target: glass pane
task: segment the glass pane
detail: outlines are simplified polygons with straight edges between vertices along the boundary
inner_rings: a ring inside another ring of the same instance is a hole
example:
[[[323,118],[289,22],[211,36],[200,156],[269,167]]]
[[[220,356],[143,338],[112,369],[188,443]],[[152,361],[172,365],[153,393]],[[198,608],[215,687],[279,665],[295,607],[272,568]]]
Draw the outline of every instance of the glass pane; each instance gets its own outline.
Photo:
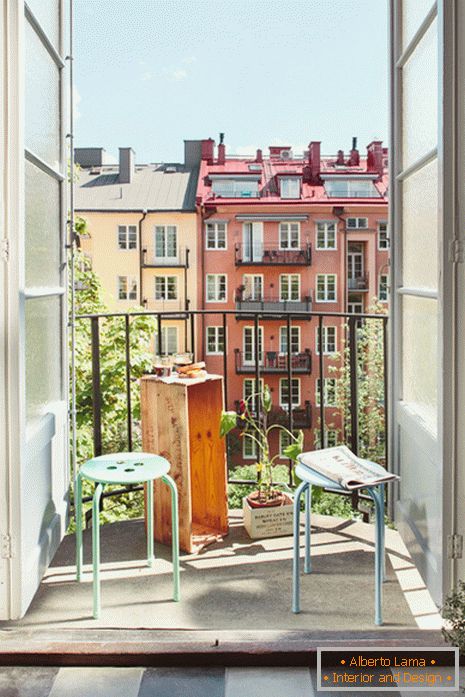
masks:
[[[60,84],[58,68],[30,25],[26,24],[25,37],[26,51],[26,89],[25,122],[26,146],[31,151],[57,169],[59,168],[60,154],[59,99],[59,88]]]
[[[405,180],[403,186],[402,206],[403,210],[402,232],[403,270],[403,285],[407,287],[437,290],[438,280],[438,212],[437,208],[438,194],[438,178],[437,161],[435,160]]]
[[[402,45],[404,49],[412,39],[422,22],[433,5],[433,0],[403,0],[402,5]]]
[[[437,433],[437,355],[437,300],[408,296],[403,296],[403,345],[402,368],[403,379],[402,400],[421,417],[433,434]]]
[[[60,259],[60,184],[55,180],[30,163],[26,161],[25,166],[26,224],[25,236],[26,264],[26,286],[55,286],[60,285],[60,273],[59,269]]]
[[[403,69],[403,94],[402,98],[403,118],[403,170],[437,145],[437,130],[438,126],[437,117],[438,92],[437,79],[438,68],[437,61],[437,20],[435,20],[408,61]]]
[[[61,296],[32,299],[26,301],[25,324],[26,328],[26,404],[27,416],[29,420],[39,417],[46,413],[49,403],[63,398],[62,391],[62,373],[61,369],[62,351],[61,320]]]

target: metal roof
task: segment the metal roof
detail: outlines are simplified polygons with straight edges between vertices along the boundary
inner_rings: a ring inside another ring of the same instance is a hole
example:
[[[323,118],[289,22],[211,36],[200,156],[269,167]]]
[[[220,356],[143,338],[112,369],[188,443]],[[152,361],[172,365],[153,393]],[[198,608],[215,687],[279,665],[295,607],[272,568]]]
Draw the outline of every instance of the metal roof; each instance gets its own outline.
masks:
[[[194,211],[198,174],[198,168],[191,168],[175,163],[165,163],[162,164],[136,165],[132,181],[128,183],[119,183],[118,166],[105,165],[80,169],[75,191],[75,209],[79,211],[140,211]]]

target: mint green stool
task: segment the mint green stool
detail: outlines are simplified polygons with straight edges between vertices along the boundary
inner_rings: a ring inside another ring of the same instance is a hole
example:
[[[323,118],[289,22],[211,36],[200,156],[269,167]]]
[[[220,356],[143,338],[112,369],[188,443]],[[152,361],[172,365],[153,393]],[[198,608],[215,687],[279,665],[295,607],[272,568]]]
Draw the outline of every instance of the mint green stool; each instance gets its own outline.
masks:
[[[92,459],[82,465],[77,476],[75,509],[76,513],[76,554],[77,582],[82,579],[82,480],[86,479],[96,483],[92,507],[92,552],[93,574],[93,615],[95,619],[99,618],[101,606],[100,597],[100,540],[99,505],[102,492],[106,484],[116,484],[125,485],[147,483],[147,503],[146,507],[147,527],[147,563],[151,568],[154,563],[153,519],[153,481],[160,478],[170,487],[172,506],[172,552],[174,589],[173,594],[174,601],[180,601],[179,540],[178,517],[178,495],[175,482],[168,474],[171,464],[161,456],[148,453],[123,453],[106,454]]]

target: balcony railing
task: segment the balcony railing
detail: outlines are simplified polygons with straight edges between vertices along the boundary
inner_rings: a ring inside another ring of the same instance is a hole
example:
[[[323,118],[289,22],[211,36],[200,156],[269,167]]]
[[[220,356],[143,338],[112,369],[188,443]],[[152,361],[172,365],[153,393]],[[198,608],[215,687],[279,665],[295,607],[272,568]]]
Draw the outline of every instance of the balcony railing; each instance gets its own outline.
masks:
[[[368,273],[364,273],[354,277],[349,277],[347,286],[349,290],[356,291],[367,291],[369,288],[369,277]]]
[[[310,373],[312,364],[312,357],[310,349],[306,349],[304,352],[288,354],[283,352],[271,351],[265,351],[262,355],[260,361],[260,372],[264,374],[274,374],[287,373],[289,368],[289,360],[290,358],[292,372],[301,374]],[[247,353],[235,348],[235,354],[236,372],[239,374],[255,374],[255,360]]]
[[[237,243],[235,247],[235,261],[236,265],[285,265],[308,266],[312,263],[311,245],[308,243],[302,246],[289,248],[282,248],[277,245],[263,244],[259,243],[250,245]]]
[[[306,400],[303,406],[294,406],[292,410],[293,429],[309,429],[312,425],[312,406],[310,401]],[[281,424],[287,427],[289,420],[289,411],[281,406],[272,409],[268,417],[268,424]],[[239,417],[242,412],[241,400],[235,400],[235,409]],[[253,407],[248,409],[252,417],[256,418],[257,414]],[[238,420],[238,428],[243,429],[245,425],[243,421]]]
[[[159,253],[162,251],[152,246],[145,246],[142,250],[142,265],[147,268],[189,268],[189,258],[190,250],[186,247],[179,247],[171,252]]]
[[[258,313],[263,313],[278,312],[295,314],[302,313],[311,313],[312,305],[311,295],[307,296],[298,300],[285,300],[276,296],[261,296],[256,298],[244,295],[240,288],[236,294],[236,310],[245,312],[247,319],[251,314]]]

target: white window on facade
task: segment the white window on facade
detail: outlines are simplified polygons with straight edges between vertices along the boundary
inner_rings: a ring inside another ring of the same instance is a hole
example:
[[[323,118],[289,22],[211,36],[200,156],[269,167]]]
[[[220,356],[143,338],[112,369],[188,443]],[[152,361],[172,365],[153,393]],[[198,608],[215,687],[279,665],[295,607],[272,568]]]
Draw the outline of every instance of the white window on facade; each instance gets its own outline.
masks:
[[[256,411],[256,396],[258,392],[258,388],[255,378],[245,378],[243,384],[243,399],[247,404],[250,411]],[[260,391],[263,391],[264,387],[264,379],[260,377],[259,385],[260,383]]]
[[[300,300],[300,274],[282,274],[280,277],[280,302],[290,301],[294,302]]]
[[[136,300],[137,298],[138,286],[136,278],[131,276],[118,276],[118,282],[117,280],[118,290],[118,300]]]
[[[296,222],[281,222],[279,226],[279,245],[281,250],[290,249],[298,249],[300,246],[300,223]]]
[[[163,326],[161,329],[161,347],[159,344],[157,331],[155,334],[155,353],[158,355],[173,355],[178,353],[178,327],[174,326]]]
[[[280,431],[279,436],[279,453],[281,458],[285,458],[284,452],[285,448],[294,443],[295,441],[291,439],[288,433],[284,431]],[[300,431],[294,430],[293,435],[297,438]]]
[[[177,276],[155,276],[155,300],[178,300],[178,289]]]
[[[256,441],[252,438],[248,434],[244,433],[243,438],[243,459],[257,459],[257,445]]]
[[[336,407],[336,378],[324,378],[324,407]],[[321,379],[317,377],[315,395],[315,400],[316,406],[320,406]]]
[[[281,198],[292,199],[300,199],[301,183],[301,177],[280,177],[280,192]]]
[[[371,180],[340,179],[336,180],[325,180],[325,189],[328,197],[341,198],[373,198],[380,197],[380,194],[374,184]]]
[[[317,274],[316,281],[316,302],[336,302],[336,274]]]
[[[316,249],[321,250],[336,250],[336,223],[333,221],[322,221],[317,223],[316,228]]]
[[[321,444],[321,434],[318,428],[315,433],[314,444],[315,449],[326,448],[334,447],[338,445],[338,431],[335,429],[331,429],[325,430],[325,442],[323,446]]]
[[[301,335],[300,327],[296,326],[292,326],[290,329],[291,337],[290,335],[291,351],[292,354],[296,354],[300,353],[300,347],[301,343],[300,339]],[[279,349],[281,353],[287,353],[287,326],[281,326],[280,329],[280,349]]]
[[[257,198],[259,195],[259,184],[258,180],[253,180],[245,178],[239,178],[235,179],[215,179],[212,184],[212,192],[218,196],[229,198]]]
[[[361,294],[349,294],[348,303],[347,309],[348,313],[357,314],[363,314],[364,308],[363,298]]]
[[[206,280],[207,290],[207,302],[226,302],[226,292],[227,283],[225,274],[207,274]]]
[[[137,226],[133,225],[118,225],[118,246],[120,250],[132,250],[137,249]]]
[[[289,383],[287,378],[280,378],[279,391],[280,406],[284,409],[288,409],[289,405],[289,391],[288,387]],[[300,378],[292,378],[291,383],[291,396],[292,406],[295,407],[300,405]]]
[[[259,301],[263,299],[263,275],[259,274],[243,274],[243,285],[244,287],[242,297],[243,300],[250,300]]]
[[[368,229],[368,219],[365,217],[348,217],[346,225],[347,229]]]
[[[210,250],[226,250],[227,246],[226,229],[226,223],[222,222],[218,222],[216,223],[206,223],[206,248]]]
[[[337,350],[337,326],[322,326],[322,334],[323,354],[326,355],[334,354]],[[320,329],[318,326],[316,329],[316,353],[319,354],[320,350]]]
[[[243,327],[243,347],[244,363],[255,364],[255,327]],[[263,328],[261,325],[258,329],[258,345],[259,361],[263,362]]]
[[[388,274],[380,274],[379,279],[378,299],[382,302],[388,302]]]
[[[388,232],[388,226],[387,222],[380,222],[378,225],[378,250],[388,250],[390,247],[390,242]]]
[[[177,226],[168,225],[166,226],[155,226],[155,257],[161,259],[177,259]]]
[[[207,354],[212,355],[218,354],[222,354],[224,350],[224,330],[223,326],[209,326],[206,330],[207,350]]]

